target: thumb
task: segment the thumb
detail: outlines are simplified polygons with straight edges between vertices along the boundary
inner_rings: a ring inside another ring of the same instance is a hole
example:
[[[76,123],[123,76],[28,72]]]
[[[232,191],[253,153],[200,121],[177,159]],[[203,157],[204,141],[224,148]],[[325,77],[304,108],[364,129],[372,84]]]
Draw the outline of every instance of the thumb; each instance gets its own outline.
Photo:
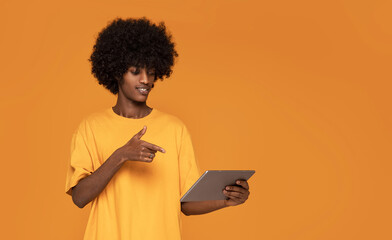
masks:
[[[134,136],[135,138],[140,139],[145,133],[147,128],[145,125],[142,130],[141,130],[136,134]]]

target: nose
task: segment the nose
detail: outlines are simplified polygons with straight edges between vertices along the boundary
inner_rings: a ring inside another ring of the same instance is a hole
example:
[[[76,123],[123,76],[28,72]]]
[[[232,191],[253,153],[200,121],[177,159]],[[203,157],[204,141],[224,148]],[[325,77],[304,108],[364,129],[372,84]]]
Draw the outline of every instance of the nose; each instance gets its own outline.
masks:
[[[147,85],[148,83],[148,77],[147,72],[145,68],[143,68],[142,70],[141,68],[140,81],[140,82]]]

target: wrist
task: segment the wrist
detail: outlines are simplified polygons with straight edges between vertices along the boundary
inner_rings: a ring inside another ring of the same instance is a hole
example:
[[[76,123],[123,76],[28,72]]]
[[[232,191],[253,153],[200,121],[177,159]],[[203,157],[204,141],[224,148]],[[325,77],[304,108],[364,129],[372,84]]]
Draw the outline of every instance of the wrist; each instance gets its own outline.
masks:
[[[127,160],[120,151],[116,150],[111,156],[115,161],[117,164],[121,165],[125,162],[127,161]]]
[[[230,206],[227,204],[227,200],[219,200],[217,201],[218,203],[218,208],[224,208]]]

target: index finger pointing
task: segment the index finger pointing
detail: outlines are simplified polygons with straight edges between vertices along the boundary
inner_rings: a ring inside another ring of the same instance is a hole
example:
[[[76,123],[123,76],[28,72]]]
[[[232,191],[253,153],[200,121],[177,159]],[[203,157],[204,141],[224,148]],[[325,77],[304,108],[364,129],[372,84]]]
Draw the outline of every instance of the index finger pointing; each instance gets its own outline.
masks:
[[[247,190],[249,190],[249,186],[246,180],[242,180],[240,179],[236,181],[236,184],[241,186]]]
[[[163,153],[167,152],[163,149],[163,148],[156,145],[152,144],[148,142],[146,142],[144,140],[143,145],[144,146],[152,150],[159,151]]]

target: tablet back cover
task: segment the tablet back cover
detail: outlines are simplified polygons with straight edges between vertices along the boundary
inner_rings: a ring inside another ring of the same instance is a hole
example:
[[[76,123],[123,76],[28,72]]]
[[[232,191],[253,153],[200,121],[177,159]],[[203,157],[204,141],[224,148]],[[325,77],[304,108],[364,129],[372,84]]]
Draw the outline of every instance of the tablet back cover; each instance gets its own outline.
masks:
[[[181,199],[181,202],[199,201],[216,200],[224,200],[228,198],[222,192],[224,188],[228,185],[238,185],[234,182],[238,179],[248,180],[255,172],[254,170],[209,170],[204,172],[204,173],[193,185],[184,195]]]

